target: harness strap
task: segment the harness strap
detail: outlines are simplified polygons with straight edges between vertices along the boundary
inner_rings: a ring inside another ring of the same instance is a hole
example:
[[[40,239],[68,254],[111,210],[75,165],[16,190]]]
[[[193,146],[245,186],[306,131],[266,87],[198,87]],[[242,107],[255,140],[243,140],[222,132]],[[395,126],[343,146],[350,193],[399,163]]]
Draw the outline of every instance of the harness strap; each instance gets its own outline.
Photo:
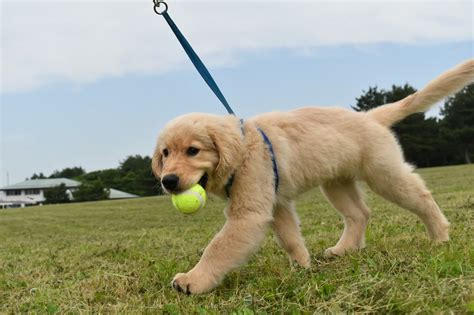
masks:
[[[227,198],[230,198],[230,190],[234,181],[235,175],[236,174],[232,174],[229,178],[227,182],[224,187],[225,189],[225,193],[226,191]]]
[[[263,130],[261,128],[257,128],[258,130],[261,134],[263,138],[265,143],[267,144],[269,151],[271,155],[272,165],[273,163],[274,180],[275,192],[279,191],[278,190],[279,182],[279,175],[278,168],[275,155],[273,148],[273,146],[270,140]]]
[[[279,184],[279,173],[275,155],[273,148],[273,146],[270,140],[266,134],[261,128],[257,128],[257,129],[260,133],[261,134],[264,141],[267,146],[271,156],[272,165],[273,167],[275,192],[279,191],[278,190]],[[230,197],[230,190],[234,181],[235,175],[236,174],[232,174],[225,185],[225,191],[228,198]]]

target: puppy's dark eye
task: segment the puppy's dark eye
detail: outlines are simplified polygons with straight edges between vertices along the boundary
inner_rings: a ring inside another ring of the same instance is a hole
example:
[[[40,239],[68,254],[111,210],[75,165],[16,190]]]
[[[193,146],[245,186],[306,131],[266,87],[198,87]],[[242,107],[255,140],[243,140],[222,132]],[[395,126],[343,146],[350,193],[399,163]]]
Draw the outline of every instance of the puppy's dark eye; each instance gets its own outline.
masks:
[[[195,156],[199,153],[200,149],[193,147],[189,147],[187,150],[187,155],[191,156]]]
[[[164,149],[163,152],[163,156],[166,157],[170,154],[169,153],[168,149]]]

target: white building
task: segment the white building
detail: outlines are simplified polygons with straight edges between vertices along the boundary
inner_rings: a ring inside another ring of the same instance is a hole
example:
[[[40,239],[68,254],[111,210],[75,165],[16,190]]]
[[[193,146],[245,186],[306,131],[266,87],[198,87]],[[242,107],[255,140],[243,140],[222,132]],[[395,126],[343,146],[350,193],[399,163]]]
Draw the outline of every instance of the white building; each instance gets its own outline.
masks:
[[[0,188],[0,208],[15,207],[23,207],[31,205],[41,205],[45,200],[44,191],[50,188],[63,184],[66,186],[68,195],[71,200],[73,199],[72,192],[78,188],[81,184],[80,182],[65,178],[54,178],[52,179],[34,179],[28,180],[12,185]],[[131,194],[114,189],[109,189],[110,191],[109,199],[135,198],[140,196]]]

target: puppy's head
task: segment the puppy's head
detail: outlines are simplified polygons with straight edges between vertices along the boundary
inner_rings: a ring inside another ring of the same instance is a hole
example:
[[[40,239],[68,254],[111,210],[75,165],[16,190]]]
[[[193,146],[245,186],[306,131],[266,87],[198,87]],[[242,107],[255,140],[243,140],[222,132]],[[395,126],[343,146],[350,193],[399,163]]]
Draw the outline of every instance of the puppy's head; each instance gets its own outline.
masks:
[[[185,190],[198,183],[212,191],[225,183],[240,162],[242,154],[242,137],[239,120],[234,116],[220,116],[194,113],[181,116],[169,122],[159,136],[152,160],[152,166],[155,177],[160,178],[164,190],[169,193],[177,193]]]

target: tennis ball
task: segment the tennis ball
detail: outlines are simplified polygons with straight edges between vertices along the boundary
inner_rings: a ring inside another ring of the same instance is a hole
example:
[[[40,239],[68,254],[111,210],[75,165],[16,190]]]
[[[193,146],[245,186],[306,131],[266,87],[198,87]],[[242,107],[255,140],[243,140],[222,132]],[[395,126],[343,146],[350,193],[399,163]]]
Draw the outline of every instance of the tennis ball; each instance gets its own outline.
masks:
[[[204,207],[207,200],[206,192],[204,188],[199,184],[195,184],[189,189],[178,194],[172,194],[172,203],[175,208],[181,212],[185,214],[190,214],[196,212]]]

